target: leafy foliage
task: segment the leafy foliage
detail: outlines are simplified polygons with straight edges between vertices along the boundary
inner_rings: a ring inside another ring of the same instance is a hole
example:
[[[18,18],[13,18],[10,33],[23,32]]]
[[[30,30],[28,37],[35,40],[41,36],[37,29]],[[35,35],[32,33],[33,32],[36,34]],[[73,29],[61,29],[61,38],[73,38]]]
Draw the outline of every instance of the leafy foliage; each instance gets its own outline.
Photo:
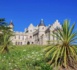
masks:
[[[0,43],[3,47],[1,52],[5,52],[4,51],[8,52],[8,48],[7,48],[11,41],[10,40],[10,39],[13,34],[14,33],[10,30],[11,28],[7,25],[9,24],[5,24],[7,23],[3,20],[5,19],[0,19]]]
[[[70,28],[70,24],[68,20],[65,20],[62,26],[62,29],[57,29],[57,32],[53,32],[55,33],[52,35],[56,35],[58,39],[57,38],[58,43],[47,47],[43,50],[46,52],[45,56],[47,60],[48,64],[50,64],[52,66],[58,66],[56,67],[60,68],[58,67],[63,68],[70,70],[67,68],[71,68],[76,69],[77,67],[77,56],[76,52],[77,48],[77,32],[74,31],[75,24],[73,24]],[[56,42],[55,40],[54,42]]]

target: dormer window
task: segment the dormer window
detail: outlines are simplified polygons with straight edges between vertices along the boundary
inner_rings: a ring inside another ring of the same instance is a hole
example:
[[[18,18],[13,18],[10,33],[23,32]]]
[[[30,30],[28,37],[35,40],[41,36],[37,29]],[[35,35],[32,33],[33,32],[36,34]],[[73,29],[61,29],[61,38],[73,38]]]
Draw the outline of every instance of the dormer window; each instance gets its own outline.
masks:
[[[29,31],[32,32],[32,30]]]

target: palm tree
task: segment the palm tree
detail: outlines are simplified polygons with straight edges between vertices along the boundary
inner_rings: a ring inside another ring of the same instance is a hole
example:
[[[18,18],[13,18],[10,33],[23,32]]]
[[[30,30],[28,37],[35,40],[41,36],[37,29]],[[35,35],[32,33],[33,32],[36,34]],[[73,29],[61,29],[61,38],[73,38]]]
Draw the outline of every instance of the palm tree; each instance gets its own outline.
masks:
[[[5,20],[1,21],[0,30],[1,30],[0,37],[0,41],[2,48],[2,52],[1,50],[2,54],[4,52],[8,52],[9,50],[8,51],[8,46],[11,42],[10,39],[13,34],[13,33],[10,29],[12,28],[8,27],[8,25],[3,21]]]
[[[58,39],[56,39],[60,42],[59,43],[49,46],[44,49],[45,53],[45,56],[47,60],[48,64],[49,64],[54,67],[54,66],[59,68],[59,67],[66,70],[69,70],[69,68],[76,70],[77,66],[77,56],[76,52],[77,48],[77,32],[74,31],[75,24],[74,23],[71,27],[69,21],[67,20],[65,20],[62,26],[62,30],[58,28],[57,31],[58,32],[56,32],[52,35],[57,36]]]
[[[6,20],[4,18],[0,18],[0,46],[2,44],[3,40],[3,35],[1,30],[4,28],[1,28],[7,24],[4,22]]]

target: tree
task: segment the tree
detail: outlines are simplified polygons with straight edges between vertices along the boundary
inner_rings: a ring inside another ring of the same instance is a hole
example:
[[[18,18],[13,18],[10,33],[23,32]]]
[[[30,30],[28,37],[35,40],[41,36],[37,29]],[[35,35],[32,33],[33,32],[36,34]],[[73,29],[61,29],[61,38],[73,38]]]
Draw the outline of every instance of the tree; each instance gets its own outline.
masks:
[[[4,52],[9,52],[8,47],[8,46],[11,42],[10,39],[13,34],[13,32],[9,29],[11,29],[8,25],[8,23],[7,25],[5,21],[0,19],[1,20],[0,23],[0,28],[1,32],[0,35],[0,43],[2,47],[2,52],[1,50],[2,54]]]
[[[74,30],[75,25],[74,23],[71,27],[70,24],[71,23],[67,20],[65,20],[62,26],[62,30],[58,29],[57,28],[57,32],[52,35],[55,35],[59,38],[57,40],[61,42],[47,47],[44,49],[44,50],[46,54],[45,55],[46,59],[49,59],[47,60],[48,64],[50,64],[52,66],[58,67],[59,69],[59,67],[63,69],[64,68],[67,70],[69,70],[69,68],[76,70],[77,68],[77,53],[76,55],[77,47],[77,32],[75,31]]]
[[[4,28],[1,28],[7,24],[4,22],[6,20],[4,18],[0,18],[0,46],[2,44],[3,40],[3,35],[1,30]]]

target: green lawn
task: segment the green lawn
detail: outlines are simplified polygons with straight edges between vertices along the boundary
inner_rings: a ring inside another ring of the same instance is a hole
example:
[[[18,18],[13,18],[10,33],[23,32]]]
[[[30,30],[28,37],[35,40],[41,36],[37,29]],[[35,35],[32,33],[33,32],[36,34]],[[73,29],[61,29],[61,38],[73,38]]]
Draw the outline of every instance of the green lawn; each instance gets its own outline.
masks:
[[[4,54],[0,54],[0,70],[51,70],[50,66],[47,64],[46,63],[44,60],[44,55],[43,50],[45,46],[31,45],[28,45],[24,46],[10,46],[9,49],[9,53]]]

